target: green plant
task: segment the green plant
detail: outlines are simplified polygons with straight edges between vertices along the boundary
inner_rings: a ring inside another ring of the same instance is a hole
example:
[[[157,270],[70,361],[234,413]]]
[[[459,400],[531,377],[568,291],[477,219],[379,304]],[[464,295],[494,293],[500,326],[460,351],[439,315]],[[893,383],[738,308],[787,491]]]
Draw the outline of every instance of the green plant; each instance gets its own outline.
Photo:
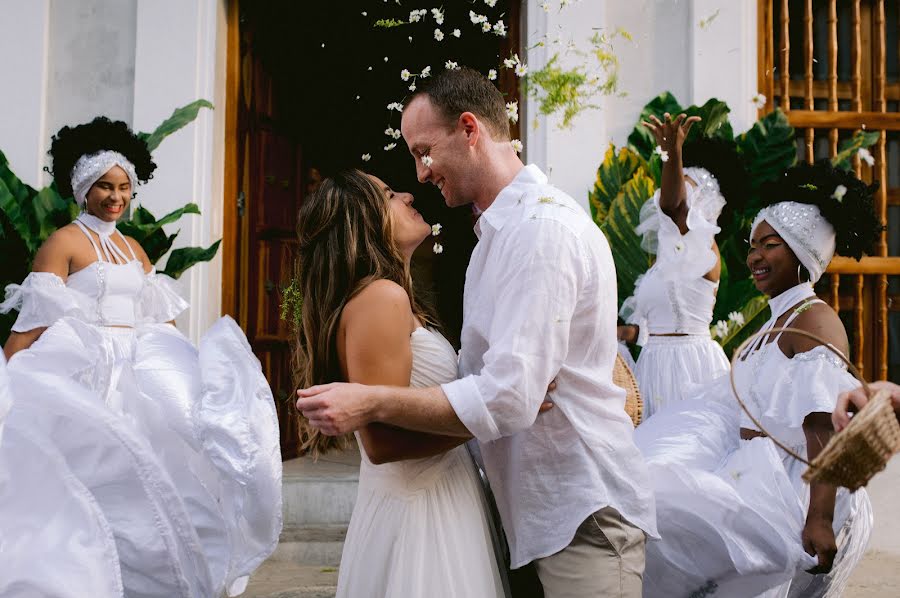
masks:
[[[750,176],[751,188],[745,205],[728,205],[718,221],[721,231],[717,238],[722,268],[712,327],[713,335],[729,354],[765,322],[769,314],[766,298],[756,290],[746,265],[747,243],[753,219],[763,204],[764,185],[774,180],[797,161],[794,130],[780,109],[765,115],[747,131],[735,138],[728,117],[730,110],[724,102],[712,98],[701,106],[682,107],[672,93],[664,92],[650,101],[642,110],[637,124],[628,138],[628,146],[617,151],[610,145],[598,170],[594,187],[589,194],[591,213],[595,221],[608,237],[617,269],[619,304],[633,293],[635,281],[652,263],[653,257],[640,248],[640,239],[634,229],[639,222],[640,208],[660,184],[662,165],[659,155],[654,153],[655,141],[651,133],[639,123],[653,115],[661,119],[665,113],[699,115],[703,119],[691,129],[687,142],[699,135],[718,138],[733,144]],[[878,133],[859,131],[843,143],[832,162],[836,167],[850,168],[853,155],[878,141]]]
[[[0,275],[0,284],[4,289],[7,284],[20,282],[30,270],[34,256],[41,245],[57,229],[71,222],[78,214],[78,207],[72,199],[61,197],[54,184],[37,190],[22,182],[12,171],[4,154],[0,151],[0,252],[4,257]],[[136,207],[129,218],[120,221],[116,227],[124,234],[134,237],[146,251],[153,265],[168,252],[178,232],[167,236],[162,226],[178,221],[184,214],[200,214],[198,206],[192,202],[158,220],[143,206]],[[176,110],[151,133],[138,133],[152,151],[168,136],[195,120],[201,108],[214,108],[207,100],[198,100]],[[164,273],[175,278],[197,263],[211,260],[216,254],[220,240],[206,248],[192,247],[175,249],[169,256]],[[16,314],[0,315],[0,338],[5,342]]]

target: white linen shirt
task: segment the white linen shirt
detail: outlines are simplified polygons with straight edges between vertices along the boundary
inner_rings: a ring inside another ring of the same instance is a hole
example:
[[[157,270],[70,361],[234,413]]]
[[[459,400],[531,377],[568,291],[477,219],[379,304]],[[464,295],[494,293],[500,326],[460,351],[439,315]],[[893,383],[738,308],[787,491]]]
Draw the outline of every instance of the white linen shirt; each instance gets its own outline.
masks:
[[[441,386],[462,423],[476,437],[507,536],[513,569],[569,546],[580,524],[595,511],[609,505],[651,537],[657,537],[654,500],[643,457],[633,442],[633,424],[624,410],[625,392],[611,381],[617,349],[616,330],[617,293],[615,268],[606,238],[584,210],[570,197],[547,183],[547,178],[535,165],[528,165],[501,192],[476,223],[477,243],[467,270],[464,293],[464,321],[459,358],[460,379]],[[552,379],[559,385],[552,395],[555,407],[542,415],[537,414]]]

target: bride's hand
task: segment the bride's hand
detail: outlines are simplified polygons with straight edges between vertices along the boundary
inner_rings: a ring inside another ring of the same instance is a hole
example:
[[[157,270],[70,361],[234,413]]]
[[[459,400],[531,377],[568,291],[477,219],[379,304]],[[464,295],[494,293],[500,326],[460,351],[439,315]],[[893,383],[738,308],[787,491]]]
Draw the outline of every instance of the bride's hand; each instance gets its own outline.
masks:
[[[545,400],[539,409],[539,413],[544,413],[548,411],[554,407],[554,403],[550,401]],[[555,378],[548,386],[547,391],[547,395],[551,392],[556,390],[557,386]]]

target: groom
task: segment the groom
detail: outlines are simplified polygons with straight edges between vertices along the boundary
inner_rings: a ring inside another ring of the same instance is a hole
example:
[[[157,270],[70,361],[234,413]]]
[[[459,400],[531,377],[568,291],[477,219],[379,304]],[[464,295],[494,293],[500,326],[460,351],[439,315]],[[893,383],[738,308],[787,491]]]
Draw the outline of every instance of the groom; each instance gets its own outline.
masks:
[[[547,598],[604,596],[640,598],[645,536],[656,537],[654,502],[643,459],[632,439],[633,427],[624,410],[624,391],[613,384],[612,374],[616,352],[616,275],[607,240],[575,200],[547,183],[547,177],[534,165],[524,166],[511,146],[505,103],[498,89],[479,73],[465,68],[444,71],[420,87],[403,111],[401,130],[416,163],[418,180],[437,185],[449,207],[473,203],[481,215],[474,228],[479,238],[466,273],[458,380],[439,387],[417,389],[331,384],[299,391],[298,409],[324,434],[343,434],[375,421],[437,434],[476,437],[508,540],[513,569],[533,562]],[[554,408],[537,418],[548,385],[555,377],[559,387],[553,394]]]

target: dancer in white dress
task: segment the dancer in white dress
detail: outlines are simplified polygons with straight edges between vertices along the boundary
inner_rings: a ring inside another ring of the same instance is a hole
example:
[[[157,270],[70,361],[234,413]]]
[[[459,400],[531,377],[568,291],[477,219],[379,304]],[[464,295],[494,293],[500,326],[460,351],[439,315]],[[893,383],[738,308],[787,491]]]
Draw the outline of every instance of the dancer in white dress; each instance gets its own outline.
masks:
[[[725,204],[718,179],[702,167],[682,167],[682,146],[690,128],[700,117],[679,115],[674,120],[666,113],[664,123],[651,116],[652,122],[643,124],[653,131],[661,147],[669,153],[663,168],[661,188],[643,205],[637,232],[643,236],[642,247],[657,256],[653,266],[636,281],[634,294],[623,302],[619,315],[629,324],[618,329],[620,339],[643,346],[634,370],[644,401],[644,419],[650,418],[663,405],[685,398],[683,392],[686,385],[707,382],[728,371],[729,363],[720,345],[711,339],[710,328],[719,283],[721,264],[715,237],[721,231],[716,222]],[[696,140],[684,149],[686,164],[692,148],[695,156],[716,154],[717,164],[730,156],[736,165],[741,161],[732,148],[712,140]],[[733,186],[741,182],[729,181]]]
[[[727,376],[708,385],[699,398],[669,405],[637,430],[637,442],[647,459],[654,482],[662,541],[649,545],[644,596],[800,597],[841,595],[850,574],[865,550],[872,524],[871,506],[864,489],[853,494],[823,483],[806,484],[801,478],[806,466],[781,450],[737,407]],[[812,285],[823,273],[837,248],[845,255],[859,258],[881,231],[872,205],[872,190],[853,176],[825,165],[803,166],[790,170],[770,193],[777,203],[762,210],[754,222],[748,263],[758,288],[769,296],[772,317],[762,329],[789,326],[816,333],[846,355],[848,340],[837,313],[815,297]],[[840,392],[858,385],[841,362],[824,347],[797,335],[779,334],[762,337],[739,356],[734,372],[738,392],[765,430],[798,453],[814,459],[832,434],[830,415]],[[832,191],[843,188],[845,194],[836,199]]]
[[[274,550],[281,528],[281,469],[277,420],[269,387],[243,334],[231,318],[219,319],[201,340],[199,351],[171,323],[187,306],[168,277],[155,273],[140,245],[116,231],[116,221],[125,213],[138,180],[146,181],[154,168],[147,146],[122,123],[99,118],[88,124],[59,131],[51,149],[57,186],[64,195],[71,191],[85,211],[72,223],[55,232],[39,250],[32,271],[21,285],[9,285],[0,311],[20,311],[4,350],[14,390],[9,422],[19,422],[62,453],[69,471],[91,494],[115,541],[118,567],[108,568],[108,576],[118,576],[127,596],[215,596],[242,593],[250,573]],[[68,557],[48,546],[47,561],[64,563]]]
[[[393,191],[378,178],[353,170],[328,178],[300,210],[298,277],[303,303],[297,353],[299,386],[339,380],[423,387],[450,381],[457,377],[457,357],[451,345],[433,328],[434,318],[415,300],[408,269],[413,250],[431,235],[431,228],[414,208],[412,195]],[[336,595],[349,598],[381,597],[480,598],[504,596],[504,586],[495,556],[485,504],[471,458],[464,447],[465,437],[442,437],[374,423],[356,434],[362,456],[358,496],[344,545]],[[334,446],[328,437],[313,431],[303,444],[315,453]]]

